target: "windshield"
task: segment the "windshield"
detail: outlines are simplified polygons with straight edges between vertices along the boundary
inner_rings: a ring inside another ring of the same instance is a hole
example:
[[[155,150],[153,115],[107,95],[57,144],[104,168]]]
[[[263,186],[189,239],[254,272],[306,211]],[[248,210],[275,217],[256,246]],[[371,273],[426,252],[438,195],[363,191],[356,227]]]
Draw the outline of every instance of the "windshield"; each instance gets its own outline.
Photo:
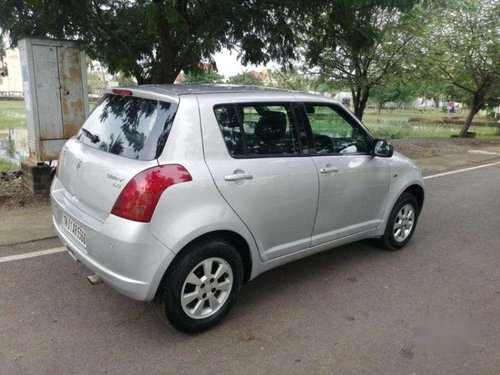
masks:
[[[159,157],[165,145],[176,111],[176,104],[137,97],[106,94],[98,103],[78,134],[77,139],[83,143],[100,150],[125,157],[142,160],[152,160]]]

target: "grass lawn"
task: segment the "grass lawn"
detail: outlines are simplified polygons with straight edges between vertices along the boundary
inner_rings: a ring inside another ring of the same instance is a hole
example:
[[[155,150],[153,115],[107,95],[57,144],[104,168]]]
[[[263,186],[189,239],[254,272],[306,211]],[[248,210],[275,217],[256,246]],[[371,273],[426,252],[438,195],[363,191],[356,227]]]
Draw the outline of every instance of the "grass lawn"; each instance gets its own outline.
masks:
[[[440,109],[407,109],[403,110],[399,109],[382,109],[380,115],[375,109],[369,108],[364,111],[364,118],[375,118],[379,117],[386,118],[402,117],[400,118],[417,117],[423,117],[434,120],[438,120],[444,116],[448,116],[447,112],[443,111]],[[452,116],[460,118],[465,118],[468,112],[461,112]]]
[[[26,123],[25,106],[24,101],[0,100],[0,129],[19,128],[26,127]]]
[[[415,138],[428,138],[432,137],[449,138],[453,135],[458,135],[461,129],[459,126],[445,126],[436,123],[412,125],[392,126],[387,126],[370,124],[370,122],[366,120],[365,124],[375,136],[379,138],[388,139]],[[471,126],[468,132],[476,132],[476,138],[483,139],[500,139],[500,129],[497,127],[487,127]]]
[[[411,138],[424,138],[433,137],[448,138],[459,133],[462,126],[441,123],[444,117],[452,118],[457,121],[464,121],[468,113],[467,111],[461,112],[457,114],[450,115],[440,109],[434,109],[420,110],[416,109],[402,110],[384,110],[379,114],[373,109],[369,109],[365,111],[363,120],[364,124],[378,137],[390,139]],[[477,138],[484,139],[500,139],[500,126],[471,126],[468,132],[475,132]],[[487,120],[478,114],[474,119],[474,123],[486,121]],[[411,123],[410,118],[419,120]],[[490,118],[488,122],[494,122]]]
[[[443,117],[449,117],[447,114],[439,110],[428,110],[424,111],[414,110],[396,110],[392,111],[386,110],[379,114],[372,110],[368,110],[363,117],[363,122],[368,128],[377,138],[386,139],[417,138],[449,138],[453,135],[458,135],[461,129],[461,125],[454,125],[441,122]],[[329,115],[328,113],[324,113],[316,112],[310,119],[315,131],[319,132],[323,134],[328,134],[332,128],[332,121],[336,123],[335,129],[340,133],[334,135],[342,138],[344,132],[349,132],[349,128],[345,126],[344,120],[339,117]],[[483,139],[500,139],[500,128],[497,126],[471,126],[468,132],[476,132],[476,138]],[[454,120],[464,120],[466,113],[453,115]],[[409,122],[410,118],[418,118],[418,121]],[[482,120],[478,114],[476,121]]]
[[[2,159],[0,159],[0,172],[2,172],[12,170],[17,168],[18,167],[14,164],[6,160]]]

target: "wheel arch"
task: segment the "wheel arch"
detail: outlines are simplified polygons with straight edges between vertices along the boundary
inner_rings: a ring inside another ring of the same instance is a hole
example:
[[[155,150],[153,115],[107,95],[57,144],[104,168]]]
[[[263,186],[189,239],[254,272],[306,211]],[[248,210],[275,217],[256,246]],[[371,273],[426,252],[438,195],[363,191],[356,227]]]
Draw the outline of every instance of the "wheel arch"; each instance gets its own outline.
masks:
[[[418,203],[419,207],[418,208],[420,213],[422,209],[424,201],[425,195],[424,190],[422,186],[418,184],[414,184],[409,186],[400,194],[400,196],[404,193],[408,193],[413,195],[416,199]]]
[[[247,282],[251,276],[253,264],[249,245],[243,236],[231,230],[217,230],[205,233],[193,239],[184,246],[176,255],[164,273],[160,285],[172,269],[172,268],[176,266],[178,260],[187,252],[188,252],[191,245],[197,242],[204,242],[211,238],[221,239],[233,245],[242,258],[244,271],[244,282]]]

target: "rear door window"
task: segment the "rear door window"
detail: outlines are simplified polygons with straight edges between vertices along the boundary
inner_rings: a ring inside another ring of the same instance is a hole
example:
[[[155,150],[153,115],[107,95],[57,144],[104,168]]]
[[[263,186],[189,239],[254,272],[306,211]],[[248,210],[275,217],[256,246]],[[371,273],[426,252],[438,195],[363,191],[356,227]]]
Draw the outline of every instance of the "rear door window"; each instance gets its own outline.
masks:
[[[129,158],[143,160],[152,160],[159,157],[167,140],[176,111],[176,105],[172,103],[138,97],[107,94],[99,102],[77,135],[78,140],[87,145],[103,151]]]
[[[283,156],[299,154],[299,144],[296,133],[295,120],[290,103],[251,103],[247,104],[230,104],[218,105],[213,109],[230,155],[237,157]]]

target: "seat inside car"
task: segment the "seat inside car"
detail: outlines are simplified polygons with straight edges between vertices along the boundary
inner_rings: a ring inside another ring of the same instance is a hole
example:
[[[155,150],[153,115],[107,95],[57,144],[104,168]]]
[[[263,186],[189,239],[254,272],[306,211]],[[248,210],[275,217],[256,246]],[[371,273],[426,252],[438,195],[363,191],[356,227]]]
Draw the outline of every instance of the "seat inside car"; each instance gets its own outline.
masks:
[[[256,124],[254,134],[260,141],[260,148],[258,153],[263,154],[280,154],[288,151],[287,150],[285,139],[286,125],[286,114],[275,111],[266,111],[260,118]]]

